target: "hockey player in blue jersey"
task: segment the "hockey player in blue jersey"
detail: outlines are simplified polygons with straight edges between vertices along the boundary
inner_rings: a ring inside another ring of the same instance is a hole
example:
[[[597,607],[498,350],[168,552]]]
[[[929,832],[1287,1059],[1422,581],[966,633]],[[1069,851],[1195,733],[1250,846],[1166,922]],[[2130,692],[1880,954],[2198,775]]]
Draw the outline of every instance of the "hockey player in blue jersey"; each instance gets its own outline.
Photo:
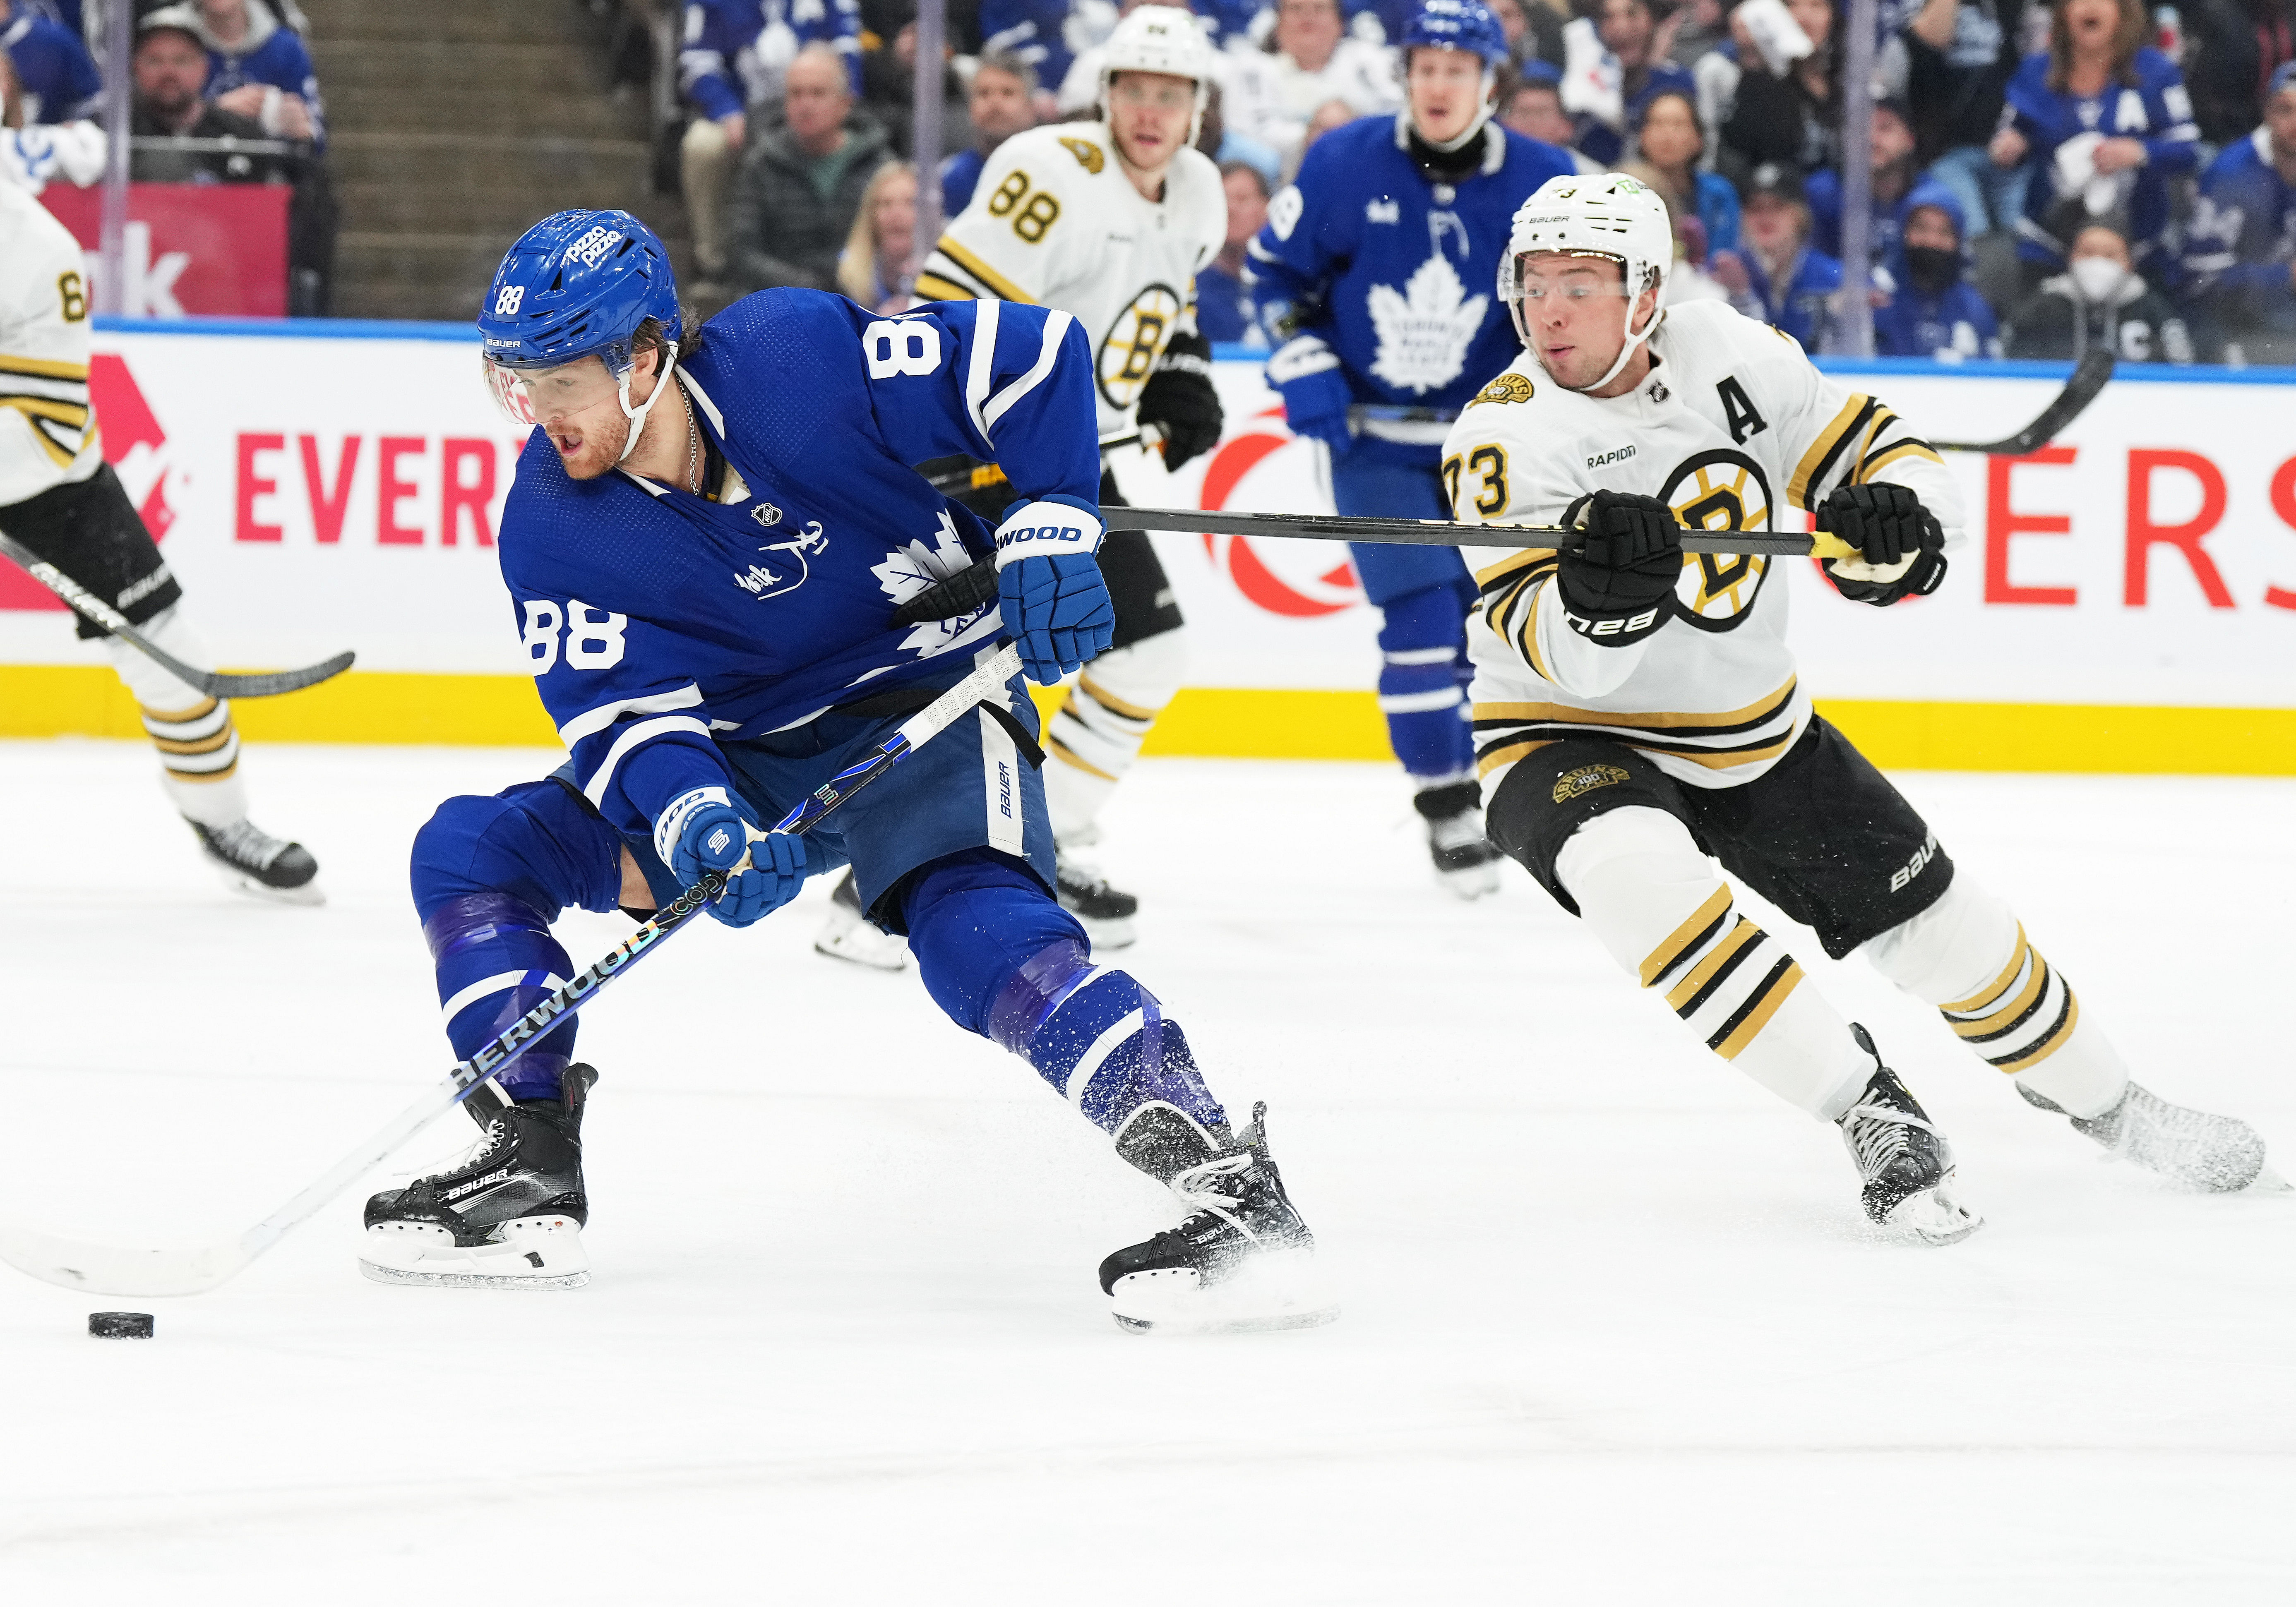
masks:
[[[1568,155],[1489,121],[1507,45],[1498,21],[1478,0],[1428,0],[1402,30],[1407,105],[1393,120],[1364,119],[1326,135],[1311,147],[1295,182],[1269,205],[1270,222],[1248,249],[1248,271],[1276,348],[1267,367],[1293,432],[1329,447],[1335,502],[1341,513],[1441,519],[1451,506],[1438,470],[1447,423],[1521,349],[1494,290],[1514,211],[1547,178],[1576,171]],[[1454,548],[1355,544],[1353,562],[1368,599],[1382,611],[1380,698],[1396,753],[1409,775],[1439,877],[1470,899],[1497,887],[1497,854],[1484,838],[1464,689],[1470,676],[1464,622],[1476,589]],[[1423,421],[1379,415],[1406,409],[1431,410]]]
[[[850,863],[872,918],[907,935],[928,993],[954,1021],[1021,1055],[1113,1141],[1119,1156],[1175,1188],[1190,1212],[1181,1226],[1109,1257],[1101,1275],[1119,1318],[1133,1325],[1296,1325],[1330,1314],[1267,1282],[1310,1260],[1312,1239],[1285,1196],[1259,1124],[1234,1128],[1195,1069],[1182,1027],[1128,972],[1092,964],[1081,927],[1054,898],[1052,836],[1032,757],[1037,720],[1019,676],[803,839],[761,831],[1013,636],[1030,676],[1050,684],[1106,644],[1112,612],[1093,555],[1102,535],[1091,354],[1069,314],[996,301],[932,305],[885,319],[833,294],[780,288],[744,299],[689,338],[660,242],[625,212],[566,212],[535,225],[504,260],[480,318],[490,381],[516,414],[537,421],[503,513],[498,556],[540,695],[572,758],[551,778],[443,805],[414,841],[412,881],[455,1054],[466,1056],[574,972],[547,927],[563,909],[652,909],[714,870],[730,880],[712,914],[744,927],[790,901],[807,875]],[[471,1162],[371,1201],[364,1267],[390,1282],[578,1283],[585,1274],[579,1121],[593,1072],[574,1063],[570,1021],[472,1096],[487,1137]],[[1003,464],[1017,496],[996,531],[907,466],[961,452]],[[901,627],[894,605],[994,550],[1001,599],[956,620]]]

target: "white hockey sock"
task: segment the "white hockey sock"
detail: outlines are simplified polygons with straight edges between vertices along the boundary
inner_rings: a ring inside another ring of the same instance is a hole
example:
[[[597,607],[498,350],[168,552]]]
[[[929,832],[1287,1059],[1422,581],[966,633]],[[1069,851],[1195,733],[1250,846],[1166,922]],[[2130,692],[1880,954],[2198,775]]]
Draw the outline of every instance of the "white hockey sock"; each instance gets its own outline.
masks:
[[[1096,815],[1134,762],[1157,716],[1177,693],[1185,668],[1185,630],[1175,628],[1104,653],[1086,666],[1048,724],[1046,744],[1047,761],[1042,771],[1055,842],[1064,847],[1095,841]]]
[[[1947,1023],[1979,1057],[2076,1116],[2095,1116],[2118,1104],[2129,1081],[2127,1067],[2100,1029],[2082,1020],[2079,1000],[2068,982],[2035,950],[2007,906],[1956,870],[1953,884],[1930,909],[1866,944],[1861,950],[1878,971],[1912,996],[1939,1008]]]
[[[1733,895],[1679,821],[1661,810],[1639,807],[1611,810],[1581,825],[1557,858],[1557,875],[1612,957],[1645,988],[1663,988],[1669,1005],[1711,1049],[1784,1100],[1821,1119],[1833,1120],[1856,1102],[1874,1071],[1872,1062],[1857,1045],[1847,1024],[1807,981],[1800,966],[1764,930],[1734,911]]]
[[[189,686],[140,652],[112,637],[104,643],[118,676],[137,701],[144,726],[161,756],[163,784],[176,809],[187,818],[213,829],[243,819],[249,811],[244,785],[238,771],[240,742],[228,701],[215,700]],[[167,610],[136,628],[143,635],[185,663],[209,663],[207,647],[181,619],[179,606]]]

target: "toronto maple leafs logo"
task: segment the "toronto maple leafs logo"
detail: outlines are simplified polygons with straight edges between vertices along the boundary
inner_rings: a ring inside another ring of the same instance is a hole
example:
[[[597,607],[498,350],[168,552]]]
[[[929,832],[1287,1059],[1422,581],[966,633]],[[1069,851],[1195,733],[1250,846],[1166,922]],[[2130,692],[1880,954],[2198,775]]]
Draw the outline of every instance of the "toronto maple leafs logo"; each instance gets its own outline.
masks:
[[[888,553],[884,561],[871,568],[887,598],[898,605],[971,567],[974,556],[966,550],[946,509],[942,511],[931,545],[920,538]],[[900,646],[928,658],[980,635],[983,627],[995,628],[996,611],[985,603],[982,607],[953,619],[923,621],[910,628]]]
[[[1444,256],[1432,256],[1413,274],[1400,294],[1389,285],[1374,284],[1366,299],[1380,346],[1371,371],[1374,377],[1388,386],[1423,394],[1449,383],[1464,371],[1468,347],[1480,328],[1490,300],[1487,295],[1468,298],[1456,271]]]

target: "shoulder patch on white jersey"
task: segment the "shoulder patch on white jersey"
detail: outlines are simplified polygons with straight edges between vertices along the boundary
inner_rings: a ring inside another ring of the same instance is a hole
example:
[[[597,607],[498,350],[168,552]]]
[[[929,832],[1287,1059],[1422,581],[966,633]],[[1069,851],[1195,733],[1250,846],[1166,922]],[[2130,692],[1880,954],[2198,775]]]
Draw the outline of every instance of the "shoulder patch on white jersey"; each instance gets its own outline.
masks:
[[[1105,164],[1104,153],[1099,146],[1088,141],[1064,136],[1058,139],[1060,145],[1068,151],[1087,172],[1096,175],[1103,170]]]
[[[1519,373],[1508,370],[1486,385],[1466,406],[1472,407],[1487,404],[1526,403],[1536,394],[1532,381]]]

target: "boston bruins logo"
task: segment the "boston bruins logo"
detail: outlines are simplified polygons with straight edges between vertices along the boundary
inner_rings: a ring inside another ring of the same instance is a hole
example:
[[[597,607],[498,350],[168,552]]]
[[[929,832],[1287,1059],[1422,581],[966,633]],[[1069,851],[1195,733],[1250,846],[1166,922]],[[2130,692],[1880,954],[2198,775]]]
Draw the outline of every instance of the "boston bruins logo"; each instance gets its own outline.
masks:
[[[1754,459],[1740,451],[1722,447],[1696,454],[1678,464],[1659,495],[1673,508],[1677,523],[1687,529],[1708,530],[1770,530],[1774,501],[1766,473]],[[1710,631],[1732,630],[1748,616],[1769,571],[1772,559],[1764,555],[1702,553],[1685,555],[1684,575],[1677,587],[1678,615],[1689,624]]]
[[[1136,403],[1168,342],[1185,302],[1172,288],[1158,283],[1141,291],[1112,323],[1100,348],[1096,365],[1099,390],[1111,406],[1122,410]]]

